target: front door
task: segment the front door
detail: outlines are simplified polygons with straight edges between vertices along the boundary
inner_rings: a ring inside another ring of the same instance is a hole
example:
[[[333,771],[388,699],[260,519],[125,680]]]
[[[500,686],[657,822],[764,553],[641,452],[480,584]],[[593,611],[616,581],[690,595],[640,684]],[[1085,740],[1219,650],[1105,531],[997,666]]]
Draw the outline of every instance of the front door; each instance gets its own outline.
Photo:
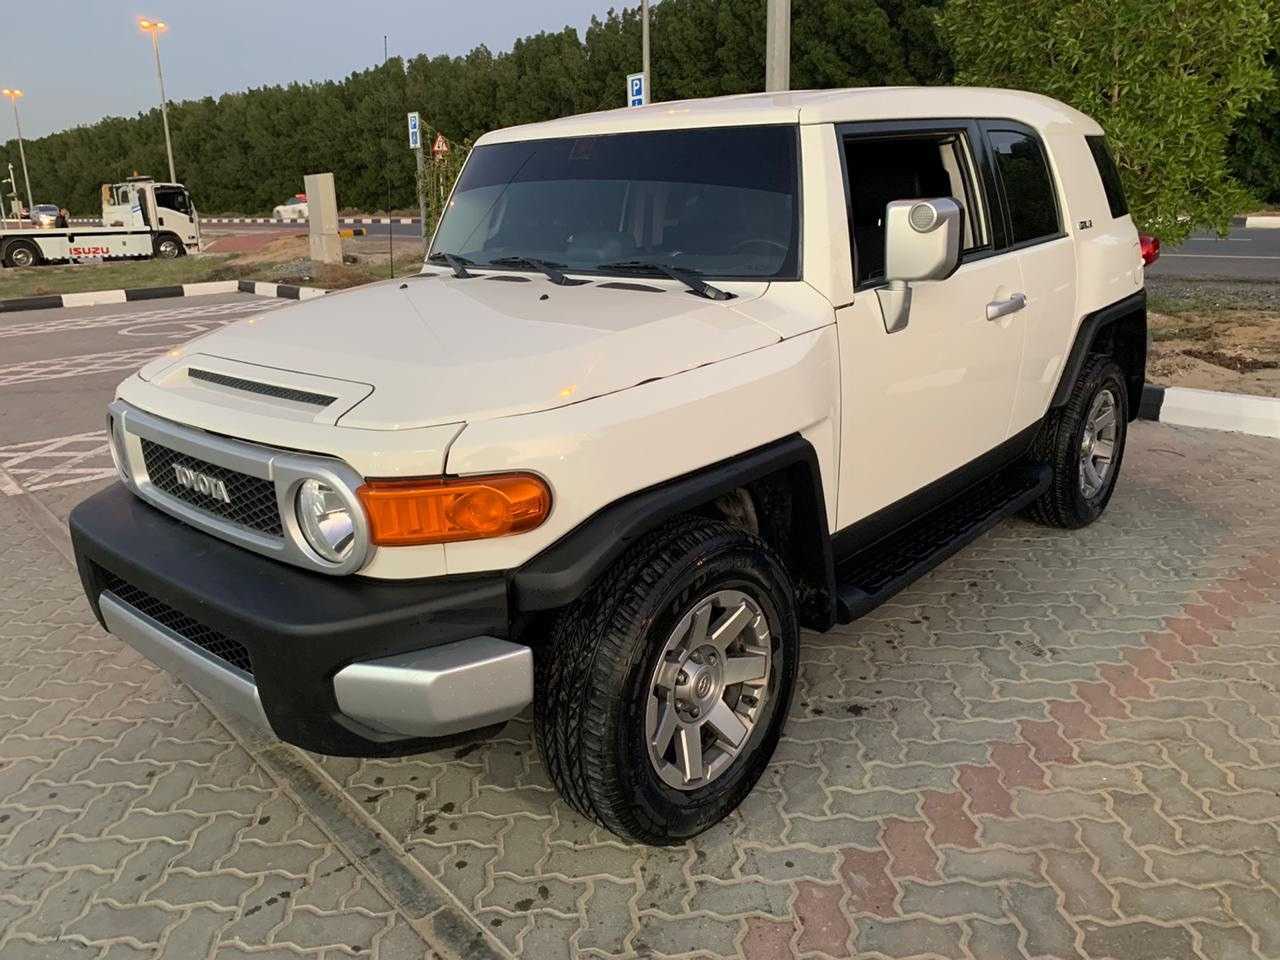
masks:
[[[197,240],[197,232],[194,209],[188,193],[183,187],[174,185],[157,185],[154,189],[157,225],[155,229],[174,233],[187,245],[195,244]]]
[[[854,301],[837,310],[842,386],[842,432],[837,527],[844,528],[924,487],[999,446],[1007,437],[1021,358],[1023,329],[1016,311],[988,320],[988,305],[1012,301],[1024,288],[1017,255],[1003,253],[1003,224],[993,222],[988,196],[994,188],[986,174],[985,149],[975,124],[953,123],[851,124],[839,129],[846,179],[855,281]],[[905,328],[888,334],[875,288],[884,283],[884,208],[892,200],[944,197],[956,198],[965,213],[962,259],[954,275],[939,281],[912,283],[909,320]]]

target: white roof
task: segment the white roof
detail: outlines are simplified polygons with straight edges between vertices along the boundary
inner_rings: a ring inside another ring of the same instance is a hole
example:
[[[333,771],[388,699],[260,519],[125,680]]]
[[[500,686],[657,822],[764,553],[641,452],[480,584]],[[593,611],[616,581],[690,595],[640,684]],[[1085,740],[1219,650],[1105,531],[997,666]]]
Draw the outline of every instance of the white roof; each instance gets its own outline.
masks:
[[[1103,132],[1095,121],[1063,103],[1038,94],[1006,89],[944,86],[940,87],[876,87],[759,93],[656,103],[645,107],[615,109],[506,128],[485,134],[476,144],[652,130],[761,124],[812,124],[876,120],[966,117],[1017,119],[1045,133],[1072,130],[1085,135]]]

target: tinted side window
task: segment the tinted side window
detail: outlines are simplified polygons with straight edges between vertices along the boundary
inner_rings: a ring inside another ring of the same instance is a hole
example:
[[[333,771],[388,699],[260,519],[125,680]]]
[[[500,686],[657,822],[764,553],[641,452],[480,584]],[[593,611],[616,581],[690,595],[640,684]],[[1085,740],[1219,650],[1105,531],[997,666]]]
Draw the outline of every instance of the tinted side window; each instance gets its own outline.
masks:
[[[1098,170],[1104,189],[1112,217],[1119,218],[1129,213],[1119,173],[1104,136],[1094,135],[1085,138]]]
[[[989,137],[1007,202],[1013,245],[1057,235],[1060,231],[1055,196],[1047,164],[1037,141],[1024,133],[1006,130],[991,130]]]
[[[843,144],[848,181],[850,231],[858,285],[884,280],[885,252],[885,210],[888,203],[899,200],[953,197],[962,208],[962,248],[967,254],[988,244],[986,226],[973,179],[968,141],[963,133],[958,131],[883,138],[850,137]]]
[[[155,199],[157,207],[161,207],[190,215],[186,192],[182,189],[157,187],[155,191]]]

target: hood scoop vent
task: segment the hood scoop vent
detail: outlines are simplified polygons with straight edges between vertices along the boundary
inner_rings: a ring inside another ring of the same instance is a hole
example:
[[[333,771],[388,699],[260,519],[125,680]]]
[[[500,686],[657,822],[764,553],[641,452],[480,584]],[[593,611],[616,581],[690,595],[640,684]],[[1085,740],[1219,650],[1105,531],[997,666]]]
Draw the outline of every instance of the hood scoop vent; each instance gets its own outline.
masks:
[[[199,368],[189,367],[186,374],[190,378],[269,397],[322,407],[327,407],[338,399],[337,397],[278,385],[255,381]]]

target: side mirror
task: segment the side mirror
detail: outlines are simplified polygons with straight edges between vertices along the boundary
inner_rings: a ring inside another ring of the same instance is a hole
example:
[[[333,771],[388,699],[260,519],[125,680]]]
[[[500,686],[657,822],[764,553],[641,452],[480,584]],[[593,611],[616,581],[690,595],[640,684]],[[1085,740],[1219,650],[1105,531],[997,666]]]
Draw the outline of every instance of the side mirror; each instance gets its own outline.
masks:
[[[876,290],[881,305],[886,333],[896,333],[907,325],[912,293],[907,282],[945,279],[953,273],[959,262],[963,212],[956,199],[947,197],[923,200],[901,200],[887,203],[885,217],[885,274],[888,284]]]

